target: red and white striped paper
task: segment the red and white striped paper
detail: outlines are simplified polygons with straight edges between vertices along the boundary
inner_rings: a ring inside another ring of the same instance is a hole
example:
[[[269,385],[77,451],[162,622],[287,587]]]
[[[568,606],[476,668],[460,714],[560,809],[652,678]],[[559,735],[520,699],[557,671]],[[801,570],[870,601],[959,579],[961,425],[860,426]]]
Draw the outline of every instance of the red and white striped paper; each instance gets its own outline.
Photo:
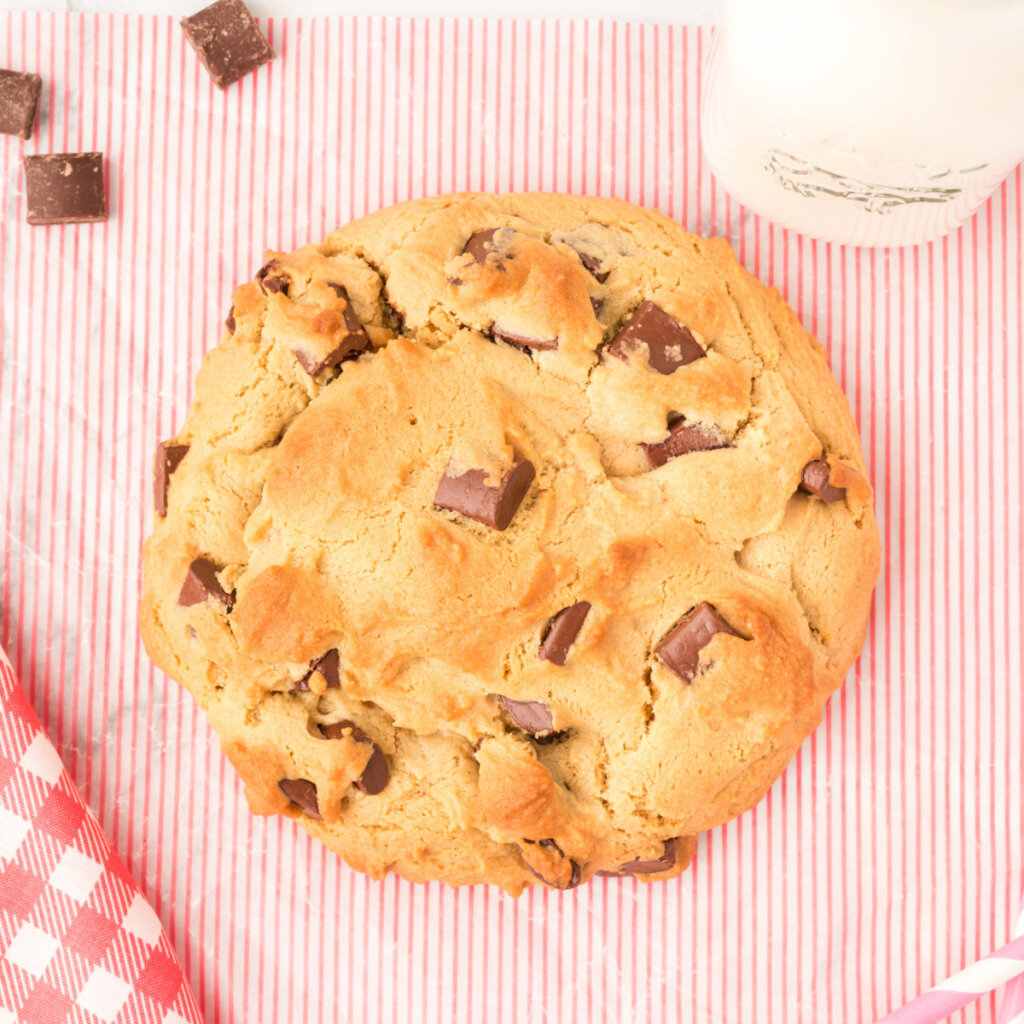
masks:
[[[41,124],[24,152],[101,150],[107,154],[112,217],[106,226],[27,227],[18,140],[0,139],[0,499],[4,642],[43,721],[108,834],[156,902],[209,1023],[523,1021],[781,1024],[871,1021],[1009,939],[1022,883],[1022,546],[1024,542],[1022,181],[1020,170],[965,229],[935,245],[895,252],[850,249],[803,240],[748,214],[720,191],[701,165],[697,105],[707,30],[603,23],[338,19],[263,22],[279,59],[224,93],[212,85],[172,19],[89,15],[0,15],[0,66],[41,72],[45,83]],[[494,891],[370,881],[349,871],[288,821],[249,818],[238,783],[189,697],[151,668],[136,639],[139,546],[149,524],[151,450],[183,421],[200,356],[217,341],[233,285],[256,271],[265,246],[288,249],[382,204],[455,189],[532,189],[611,194],[659,208],[694,231],[727,235],[745,266],[777,286],[826,345],[858,419],[876,486],[886,556],[864,656],[818,730],[759,808],[701,840],[693,869],[667,885],[606,878],[567,894],[534,889],[517,902]],[[996,999],[988,996],[962,1019],[994,1022]]]

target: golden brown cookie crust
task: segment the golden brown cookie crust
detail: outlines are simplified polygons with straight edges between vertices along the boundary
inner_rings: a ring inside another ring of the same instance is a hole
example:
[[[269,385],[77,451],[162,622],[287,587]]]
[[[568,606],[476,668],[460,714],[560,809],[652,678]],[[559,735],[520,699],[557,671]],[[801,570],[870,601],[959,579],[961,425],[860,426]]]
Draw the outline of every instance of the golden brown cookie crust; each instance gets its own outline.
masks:
[[[145,544],[141,630],[152,660],[195,694],[243,781],[253,812],[290,815],[360,871],[457,884],[494,883],[516,894],[529,883],[569,888],[604,870],[672,878],[692,859],[695,836],[756,804],[813,727],[861,648],[880,555],[871,491],[854,421],[820,347],[777,294],[740,268],[725,241],[697,239],[662,215],[613,200],[541,194],[495,196],[464,194],[410,202],[373,214],[291,254],[268,253],[268,266],[236,291],[226,333],[198,372],[194,405],[173,443],[189,449],[167,478],[167,511]],[[464,497],[440,500],[443,476],[493,489],[523,461],[534,471],[503,530]],[[655,369],[654,342],[610,344],[646,301],[669,326],[668,373]],[[556,613],[583,602],[581,613],[538,654]]]

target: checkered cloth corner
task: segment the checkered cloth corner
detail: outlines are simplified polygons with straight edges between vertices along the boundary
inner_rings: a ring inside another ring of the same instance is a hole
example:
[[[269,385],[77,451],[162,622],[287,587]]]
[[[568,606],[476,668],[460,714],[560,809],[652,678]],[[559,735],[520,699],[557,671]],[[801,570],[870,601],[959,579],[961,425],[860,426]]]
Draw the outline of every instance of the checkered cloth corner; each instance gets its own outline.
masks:
[[[0,649],[0,1024],[202,1024],[202,1017],[160,921],[81,798],[21,688],[8,661]]]

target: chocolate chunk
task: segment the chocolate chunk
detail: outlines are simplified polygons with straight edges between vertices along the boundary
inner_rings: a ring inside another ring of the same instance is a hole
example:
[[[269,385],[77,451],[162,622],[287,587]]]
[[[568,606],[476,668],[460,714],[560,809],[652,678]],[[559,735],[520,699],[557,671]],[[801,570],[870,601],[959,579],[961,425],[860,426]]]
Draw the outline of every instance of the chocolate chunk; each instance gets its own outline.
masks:
[[[339,654],[336,649],[332,649],[320,658],[313,661],[307,674],[296,683],[293,692],[309,692],[309,678],[315,672],[319,672],[324,678],[328,688],[340,688],[340,663]]]
[[[666,871],[672,868],[676,862],[676,839],[670,839],[664,843],[663,851],[659,858],[645,860],[639,858],[626,862],[611,870],[601,870],[596,873],[602,876],[616,876],[652,874]]]
[[[550,339],[539,339],[518,334],[507,330],[495,324],[492,329],[492,336],[496,339],[521,349],[526,350],[534,349],[539,350],[545,350],[558,349],[558,338]]]
[[[390,778],[387,760],[381,749],[349,720],[319,726],[322,735],[327,739],[341,739],[347,734],[357,742],[373,745],[373,752],[362,774],[355,784],[361,791],[368,795],[378,795],[386,786]]]
[[[715,634],[720,633],[740,637],[739,633],[726,622],[711,604],[702,602],[685,615],[661,641],[655,649],[655,654],[664,665],[686,683],[691,683],[699,668],[699,653],[711,640]]]
[[[533,701],[517,701],[499,694],[499,699],[509,717],[515,725],[538,738],[546,738],[554,735],[553,718],[550,710],[545,703]]]
[[[583,265],[599,283],[605,283],[610,273],[610,270],[601,270],[603,264],[601,260],[591,255],[576,250]]]
[[[108,217],[103,168],[103,155],[99,153],[64,153],[23,157],[25,172],[28,213],[26,219],[29,224],[43,225],[63,223],[90,223],[106,221]]]
[[[643,345],[647,348],[649,365],[657,372],[665,375],[706,355],[705,351],[697,342],[688,327],[682,325],[652,302],[646,300],[637,310],[631,319],[618,333],[607,348],[608,354],[624,360]]]
[[[278,259],[272,259],[262,266],[256,274],[256,281],[265,294],[272,294],[283,293],[287,296],[290,283],[289,277],[275,273],[280,267]]]
[[[318,809],[317,792],[315,784],[305,779],[284,779],[279,781],[279,787],[289,800],[300,808],[307,816],[320,820],[321,816]]]
[[[810,461],[804,468],[800,485],[800,489],[818,497],[828,503],[836,502],[845,498],[846,489],[833,486],[830,482],[831,467],[825,459]]]
[[[489,254],[494,254],[497,258],[492,260],[491,264],[495,269],[503,271],[504,256],[497,248],[494,242],[495,235],[502,229],[498,228],[475,232],[466,242],[462,252],[470,255],[477,264],[484,265]]]
[[[523,859],[528,870],[547,886],[562,890],[572,889],[580,884],[581,872],[579,865],[568,857],[553,839],[546,839],[538,841],[523,840]]]
[[[590,300],[595,318],[599,318],[606,302],[602,298],[590,296]]]
[[[528,491],[535,476],[535,469],[528,460],[521,460],[513,465],[505,474],[497,486],[488,486],[485,482],[487,474],[484,470],[476,469],[454,477],[447,471],[439,483],[434,502],[435,507],[454,511],[501,531],[507,528]]]
[[[38,74],[22,73],[9,70],[0,70],[0,132],[20,137],[26,140],[32,135],[41,94],[41,78]]]
[[[711,428],[688,424],[680,417],[669,424],[669,437],[664,441],[650,444],[646,443],[641,444],[652,468],[660,467],[673,458],[696,451],[715,450],[728,447],[725,435],[716,427]]]
[[[345,306],[342,312],[346,333],[341,343],[322,359],[312,356],[300,349],[293,349],[293,353],[299,362],[310,376],[314,377],[324,369],[336,367],[344,361],[358,356],[372,347],[370,339],[361,322],[355,313],[345,287],[340,284],[328,282],[328,287],[332,289],[338,297],[344,300]]]
[[[538,653],[539,658],[560,666],[564,666],[568,652],[576,638],[591,608],[590,602],[582,601],[562,609],[548,622]]]
[[[166,442],[161,442],[157,447],[155,458],[154,487],[154,502],[156,513],[162,517],[167,515],[167,500],[170,477],[175,471],[189,449],[189,445],[176,445]]]
[[[273,59],[274,52],[254,21],[250,13],[241,0],[219,0],[180,22],[189,42],[217,85],[223,89]]]
[[[183,606],[190,606],[204,602],[209,598],[213,598],[225,605],[229,613],[234,605],[234,594],[224,590],[216,576],[218,569],[214,563],[204,558],[198,558],[191,563],[177,602]]]
[[[234,314],[234,307],[232,304],[229,314],[224,323],[228,331],[232,334],[235,332],[237,326]]]

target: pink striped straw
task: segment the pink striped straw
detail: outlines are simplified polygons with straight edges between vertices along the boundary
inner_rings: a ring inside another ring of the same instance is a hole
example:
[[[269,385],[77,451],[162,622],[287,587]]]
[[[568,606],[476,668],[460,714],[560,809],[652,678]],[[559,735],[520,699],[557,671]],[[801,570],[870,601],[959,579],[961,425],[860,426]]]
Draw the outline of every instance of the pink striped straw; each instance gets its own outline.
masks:
[[[1024,936],[1020,936],[898,1009],[878,1020],[875,1024],[934,1024],[978,998],[1024,973]]]
[[[1008,983],[1001,1007],[999,1019],[999,1024],[1024,1024],[1024,973],[1013,979]],[[1016,933],[1018,937],[1024,936],[1024,903],[1022,903],[1020,915],[1018,919]]]

